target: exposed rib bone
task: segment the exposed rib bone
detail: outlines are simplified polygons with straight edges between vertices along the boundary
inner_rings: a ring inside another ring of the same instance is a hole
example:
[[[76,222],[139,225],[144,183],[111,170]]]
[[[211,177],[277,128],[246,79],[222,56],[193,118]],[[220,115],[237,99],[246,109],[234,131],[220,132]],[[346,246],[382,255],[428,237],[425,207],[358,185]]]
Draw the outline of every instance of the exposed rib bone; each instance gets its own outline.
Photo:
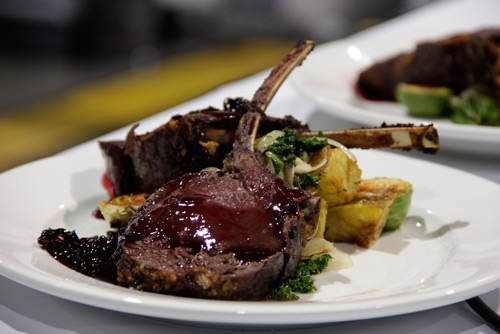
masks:
[[[305,58],[309,52],[311,52],[314,47],[314,42],[306,40],[307,41],[301,41],[296,44],[291,52],[282,60],[280,64],[275,67],[260,87],[255,93],[252,100],[253,104],[263,112],[264,112],[277,91],[283,82],[295,67],[299,65]]]
[[[387,148],[409,150],[416,150],[432,154],[437,152],[440,147],[437,129],[432,125],[426,125],[416,126],[409,124],[385,125],[385,123],[380,127],[374,128],[354,129],[338,131],[324,131],[323,136],[339,142],[349,148],[373,149],[374,148]],[[302,132],[297,134],[302,137],[317,137],[319,132]]]
[[[254,149],[254,143],[259,125],[264,112],[283,82],[293,70],[296,67],[303,61],[309,52],[314,48],[314,41],[300,41],[294,47],[280,63],[272,71],[255,93],[251,103],[258,110],[250,110],[241,117],[233,148],[233,152],[226,158],[225,163],[227,168],[242,169],[249,164],[247,154],[241,154],[235,155],[234,152],[239,152],[243,149],[253,153]]]

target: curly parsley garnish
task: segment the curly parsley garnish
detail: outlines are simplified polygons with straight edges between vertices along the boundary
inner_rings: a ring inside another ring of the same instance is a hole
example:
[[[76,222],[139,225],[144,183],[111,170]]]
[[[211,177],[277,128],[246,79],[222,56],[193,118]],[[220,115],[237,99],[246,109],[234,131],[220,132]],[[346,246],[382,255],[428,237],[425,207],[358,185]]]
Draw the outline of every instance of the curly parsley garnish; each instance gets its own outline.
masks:
[[[309,259],[301,260],[298,265],[293,274],[284,282],[282,284],[271,291],[271,298],[279,300],[294,300],[298,299],[297,293],[308,293],[318,290],[314,284],[314,279],[310,276],[319,274],[327,267],[331,257],[328,253],[313,259]]]

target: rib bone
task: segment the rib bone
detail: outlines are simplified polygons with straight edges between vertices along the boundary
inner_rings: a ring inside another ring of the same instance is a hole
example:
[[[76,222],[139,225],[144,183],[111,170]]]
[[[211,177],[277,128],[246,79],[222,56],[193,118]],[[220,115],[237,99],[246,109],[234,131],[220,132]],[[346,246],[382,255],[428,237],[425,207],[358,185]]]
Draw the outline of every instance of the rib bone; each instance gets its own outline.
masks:
[[[225,160],[225,165],[228,170],[235,169],[243,169],[249,167],[249,163],[253,165],[256,162],[252,160],[258,159],[257,165],[264,165],[260,158],[256,158],[254,154],[254,143],[262,116],[274,96],[284,81],[289,75],[305,58],[314,47],[314,41],[300,41],[294,47],[280,63],[271,72],[254,94],[251,104],[256,110],[251,109],[241,117],[233,146],[233,150]],[[241,151],[248,151],[242,155]],[[252,159],[248,159],[249,155]]]
[[[387,125],[384,123],[381,127],[335,131],[326,131],[322,132],[323,136],[339,142],[348,148],[372,149],[375,148],[386,148],[408,150],[416,150],[432,154],[437,152],[440,147],[437,129],[432,125],[425,125],[417,126],[410,124]],[[299,137],[317,137],[319,132],[298,132]]]
[[[255,93],[252,100],[253,104],[263,112],[264,112],[277,91],[283,82],[295,67],[301,64],[309,52],[311,52],[314,47],[314,42],[307,40],[305,41],[299,41],[292,50],[281,62],[281,63],[274,68],[271,73],[260,87]]]

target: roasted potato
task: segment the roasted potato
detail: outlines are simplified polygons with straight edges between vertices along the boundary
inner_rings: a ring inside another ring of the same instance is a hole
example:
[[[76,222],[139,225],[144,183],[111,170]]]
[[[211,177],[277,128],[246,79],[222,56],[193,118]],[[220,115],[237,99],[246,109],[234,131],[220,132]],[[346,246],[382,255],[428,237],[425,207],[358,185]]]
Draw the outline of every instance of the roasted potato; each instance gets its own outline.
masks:
[[[326,164],[321,168],[313,172],[313,174],[320,177],[320,185],[319,190],[309,189],[315,194],[324,198],[327,202],[329,207],[345,204],[352,201],[357,191],[357,186],[361,177],[361,171],[356,162],[340,149],[327,146],[311,155],[311,165],[314,166],[326,159]]]
[[[392,230],[398,228],[401,224],[406,216],[410,205],[412,193],[412,188],[411,184],[400,179],[386,178],[376,178],[369,180],[364,180],[359,183],[358,190],[355,197],[352,202],[334,207],[329,207],[326,222],[325,238],[333,242],[342,242],[355,244],[359,246],[367,248],[373,245],[379,238],[384,228]]]

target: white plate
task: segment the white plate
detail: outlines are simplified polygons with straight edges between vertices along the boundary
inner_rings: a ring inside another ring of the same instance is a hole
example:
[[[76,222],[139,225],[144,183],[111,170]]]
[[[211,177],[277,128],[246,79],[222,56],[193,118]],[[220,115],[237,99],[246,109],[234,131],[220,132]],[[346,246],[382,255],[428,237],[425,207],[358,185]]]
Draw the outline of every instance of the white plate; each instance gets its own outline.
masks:
[[[409,216],[400,231],[386,234],[369,250],[345,245],[338,246],[350,254],[354,264],[354,268],[317,275],[318,292],[303,296],[299,302],[240,302],[191,299],[136,291],[116,286],[84,276],[63,266],[38,247],[36,240],[43,229],[63,227],[76,230],[81,237],[104,233],[107,224],[91,215],[99,200],[107,197],[99,183],[103,170],[103,162],[97,147],[87,146],[74,153],[53,157],[20,167],[0,175],[0,274],[35,289],[66,299],[103,308],[135,314],[161,318],[224,324],[273,325],[315,324],[395,315],[447,305],[490,291],[500,286],[500,205],[500,185],[451,168],[384,152],[355,151],[365,177],[384,176],[399,177],[414,183],[414,197]]]
[[[414,118],[407,115],[406,109],[400,104],[393,102],[371,102],[358,97],[355,92],[354,87],[359,73],[375,61],[389,57],[403,51],[411,50],[414,46],[414,42],[429,39],[410,35],[406,30],[404,34],[393,34],[389,36],[382,34],[374,34],[371,38],[351,39],[342,40],[318,46],[308,57],[301,67],[296,69],[291,78],[293,85],[306,97],[311,100],[321,109],[337,117],[366,126],[380,126],[383,122],[390,123],[434,123],[438,130],[441,140],[441,149],[493,155],[500,155],[500,127],[486,126],[476,126],[455,124],[445,119],[434,120]]]

